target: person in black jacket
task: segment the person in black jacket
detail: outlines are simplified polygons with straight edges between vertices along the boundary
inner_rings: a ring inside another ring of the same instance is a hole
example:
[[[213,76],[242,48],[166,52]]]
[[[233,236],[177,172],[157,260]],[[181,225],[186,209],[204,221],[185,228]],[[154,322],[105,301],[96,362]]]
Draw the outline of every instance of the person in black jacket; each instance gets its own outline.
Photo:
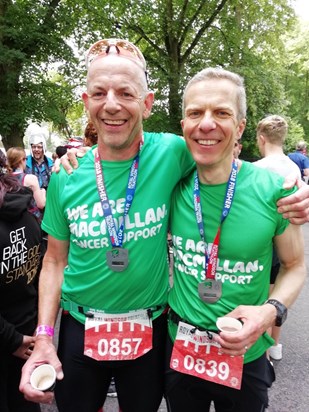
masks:
[[[21,186],[17,179],[12,175],[5,173],[6,159],[1,150],[0,157],[0,251],[1,256],[0,263],[0,412],[40,412],[40,405],[25,400],[23,395],[19,390],[19,383],[21,375],[21,368],[30,355],[35,341],[34,333],[37,322],[37,271],[40,259],[41,229],[34,216],[29,213],[28,209],[32,196],[31,189]]]

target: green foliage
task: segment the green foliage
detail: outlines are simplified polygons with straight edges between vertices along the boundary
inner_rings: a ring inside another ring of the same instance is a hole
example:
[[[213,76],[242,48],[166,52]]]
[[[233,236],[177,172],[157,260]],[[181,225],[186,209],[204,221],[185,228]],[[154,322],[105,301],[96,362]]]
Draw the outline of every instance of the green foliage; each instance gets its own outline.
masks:
[[[304,134],[304,130],[302,126],[293,119],[289,119],[289,128],[288,135],[285,142],[285,153],[288,153],[294,151],[297,143],[300,141],[307,141],[307,142],[309,146],[309,141],[305,139]]]
[[[147,61],[151,88],[155,93],[156,99],[152,116],[145,123],[145,130],[180,132],[181,98],[184,86],[190,77],[206,66],[219,66],[236,71],[244,77],[247,89],[248,105],[247,127],[243,139],[243,152],[248,157],[256,156],[255,133],[256,124],[264,115],[272,113],[287,115],[308,134],[309,130],[308,101],[308,34],[294,29],[293,36],[287,36],[296,20],[287,0],[162,0],[132,0],[128,1],[108,0],[49,0],[0,0],[0,132],[7,147],[21,141],[28,120],[53,122],[53,128],[67,138],[73,135],[82,134],[84,114],[80,100],[80,86],[84,84],[85,70],[83,63],[83,54],[94,41],[106,37],[128,38],[140,47]],[[295,135],[300,136],[301,132],[295,131]]]
[[[289,115],[303,127],[302,141],[306,135],[309,140],[309,51],[308,47],[309,41],[309,26],[297,24],[295,28],[289,35],[284,37],[284,39],[288,53],[285,65],[286,67],[286,71],[285,86],[288,98],[288,107]]]

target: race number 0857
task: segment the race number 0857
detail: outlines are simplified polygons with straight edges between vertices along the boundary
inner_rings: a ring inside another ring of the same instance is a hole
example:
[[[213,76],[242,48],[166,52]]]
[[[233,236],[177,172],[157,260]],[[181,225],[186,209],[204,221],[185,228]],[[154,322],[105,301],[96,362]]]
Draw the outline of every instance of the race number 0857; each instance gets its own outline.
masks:
[[[112,356],[119,356],[120,354],[125,356],[132,353],[137,354],[140,344],[142,340],[141,338],[125,338],[121,340],[115,338],[109,339],[111,340],[105,339],[100,339],[98,342],[98,353],[100,356],[104,356],[108,354]]]

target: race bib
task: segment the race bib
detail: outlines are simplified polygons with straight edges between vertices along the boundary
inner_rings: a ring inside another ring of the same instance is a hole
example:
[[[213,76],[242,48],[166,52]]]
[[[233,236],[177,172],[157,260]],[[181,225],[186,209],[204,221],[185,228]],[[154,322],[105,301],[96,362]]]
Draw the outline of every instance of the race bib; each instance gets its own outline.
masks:
[[[179,322],[176,339],[174,344],[170,363],[170,367],[178,372],[184,373],[190,375],[219,384],[231,387],[235,389],[240,389],[241,385],[243,369],[243,356],[231,356],[219,353],[220,345],[210,337],[216,334],[197,330],[193,326],[183,322]]]
[[[152,322],[146,310],[139,310],[123,314],[110,314],[99,312],[92,312],[94,316],[92,318],[86,317],[85,328],[84,354],[96,360],[131,360],[142,356],[152,349]]]

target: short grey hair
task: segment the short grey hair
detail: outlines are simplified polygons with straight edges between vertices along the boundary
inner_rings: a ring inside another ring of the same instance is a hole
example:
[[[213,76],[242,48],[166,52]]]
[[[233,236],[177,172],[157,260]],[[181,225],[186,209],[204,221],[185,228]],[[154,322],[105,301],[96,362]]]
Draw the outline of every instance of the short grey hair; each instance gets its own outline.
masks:
[[[188,90],[191,86],[197,83],[208,80],[217,79],[222,79],[230,81],[237,86],[237,105],[238,111],[237,116],[238,122],[246,117],[247,106],[246,99],[246,93],[244,83],[244,79],[239,75],[230,71],[226,70],[222,68],[206,68],[199,72],[190,80],[185,88],[183,95],[182,108],[184,116],[185,110],[185,97]]]
[[[304,141],[299,141],[296,146],[296,150],[305,150],[307,147],[307,143]]]

